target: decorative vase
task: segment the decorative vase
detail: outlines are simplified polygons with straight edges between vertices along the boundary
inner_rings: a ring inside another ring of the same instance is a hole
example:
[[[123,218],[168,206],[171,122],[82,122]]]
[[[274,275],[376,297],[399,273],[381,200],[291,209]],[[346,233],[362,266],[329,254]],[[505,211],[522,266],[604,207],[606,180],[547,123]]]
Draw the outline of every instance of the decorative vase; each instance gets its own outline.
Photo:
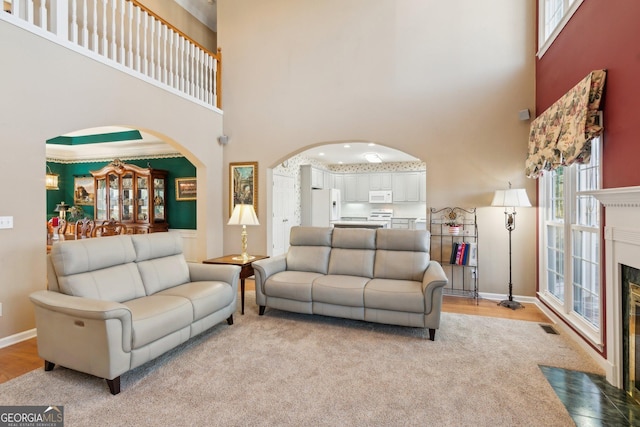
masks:
[[[459,235],[460,233],[461,227],[459,226],[449,226],[449,234],[454,235]]]

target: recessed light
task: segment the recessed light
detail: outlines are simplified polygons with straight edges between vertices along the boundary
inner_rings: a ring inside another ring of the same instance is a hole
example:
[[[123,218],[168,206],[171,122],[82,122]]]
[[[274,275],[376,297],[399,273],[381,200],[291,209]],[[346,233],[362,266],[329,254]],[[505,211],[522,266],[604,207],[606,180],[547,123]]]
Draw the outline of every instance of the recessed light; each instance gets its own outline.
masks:
[[[319,155],[319,156],[323,156],[326,154],[324,152],[320,152]]]
[[[343,161],[338,161],[338,164],[343,164]]]
[[[346,144],[342,147],[347,148],[351,148],[351,145],[347,144]]]
[[[371,147],[377,145],[374,143],[370,143],[372,142],[368,143],[368,147],[369,145]]]

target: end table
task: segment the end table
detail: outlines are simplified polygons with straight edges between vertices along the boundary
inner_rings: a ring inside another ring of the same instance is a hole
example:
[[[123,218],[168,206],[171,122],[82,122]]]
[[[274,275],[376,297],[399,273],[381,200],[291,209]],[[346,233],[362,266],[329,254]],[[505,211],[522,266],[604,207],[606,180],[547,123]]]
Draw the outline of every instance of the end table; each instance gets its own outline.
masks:
[[[234,257],[238,257],[241,255],[235,254],[217,258],[209,259],[203,261],[204,264],[214,264],[235,265],[241,267],[240,277],[241,287],[241,314],[244,315],[245,295],[245,279],[254,275],[254,270],[251,263],[263,259],[268,258],[268,256],[258,255],[253,255],[252,259],[245,261],[241,259],[234,259]]]

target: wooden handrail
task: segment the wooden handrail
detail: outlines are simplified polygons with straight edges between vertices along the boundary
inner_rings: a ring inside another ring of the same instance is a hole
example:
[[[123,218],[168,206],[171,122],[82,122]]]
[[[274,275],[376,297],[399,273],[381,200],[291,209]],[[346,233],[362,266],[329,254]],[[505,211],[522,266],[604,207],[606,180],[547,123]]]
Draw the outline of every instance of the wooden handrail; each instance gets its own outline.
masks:
[[[222,48],[218,47],[218,54],[216,64],[217,68],[216,73],[216,107],[222,110],[222,70],[221,49]]]
[[[214,53],[209,50],[177,28],[136,0],[125,0],[131,2],[148,13],[149,14],[180,35],[213,57],[220,62],[220,48],[218,48],[218,53]]]

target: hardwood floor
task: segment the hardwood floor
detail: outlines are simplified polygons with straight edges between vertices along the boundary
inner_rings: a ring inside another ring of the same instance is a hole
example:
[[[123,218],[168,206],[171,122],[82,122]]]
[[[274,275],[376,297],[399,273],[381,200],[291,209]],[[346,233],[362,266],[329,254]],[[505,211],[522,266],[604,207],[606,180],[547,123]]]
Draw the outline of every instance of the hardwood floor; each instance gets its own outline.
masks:
[[[497,301],[479,300],[478,304],[472,299],[445,295],[443,303],[443,311],[462,314],[504,318],[545,323],[551,322],[547,316],[533,304],[525,304],[525,309],[515,310],[497,306]],[[0,384],[35,369],[43,368],[43,360],[38,357],[36,337],[4,348],[0,349]],[[253,280],[247,279],[245,288],[250,291],[255,289]],[[251,306],[249,301],[247,307]]]

